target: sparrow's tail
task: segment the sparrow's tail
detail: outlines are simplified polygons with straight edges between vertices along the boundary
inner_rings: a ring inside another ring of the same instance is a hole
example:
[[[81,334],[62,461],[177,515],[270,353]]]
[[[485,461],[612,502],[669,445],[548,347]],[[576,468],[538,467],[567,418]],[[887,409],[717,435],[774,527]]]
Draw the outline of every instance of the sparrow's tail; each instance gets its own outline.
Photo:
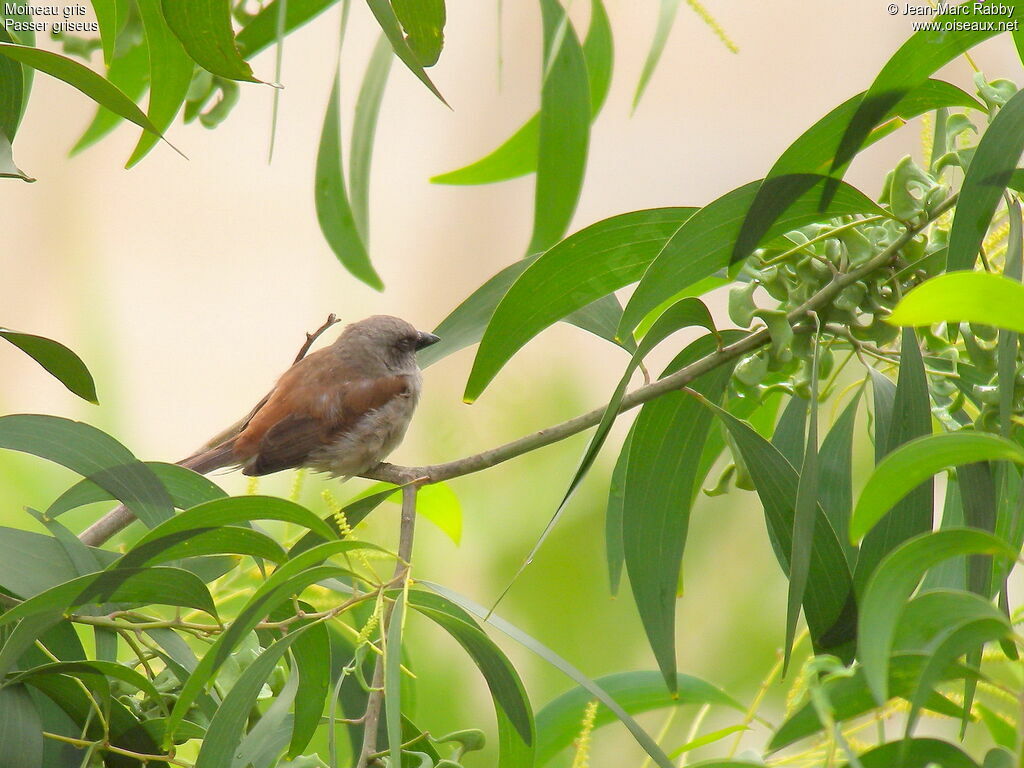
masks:
[[[239,464],[233,453],[234,439],[232,438],[177,462],[181,466],[185,467],[201,474],[205,474],[217,469]],[[115,534],[126,527],[135,519],[135,515],[122,504],[113,510],[83,532],[79,538],[87,545],[98,546]]]

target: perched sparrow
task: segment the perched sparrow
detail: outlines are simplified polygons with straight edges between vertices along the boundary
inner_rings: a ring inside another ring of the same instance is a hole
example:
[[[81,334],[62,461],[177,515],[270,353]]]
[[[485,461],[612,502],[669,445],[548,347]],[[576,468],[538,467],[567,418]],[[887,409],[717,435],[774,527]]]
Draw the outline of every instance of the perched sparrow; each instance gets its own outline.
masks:
[[[378,314],[347,326],[334,343],[297,361],[280,378],[274,388],[246,417],[212,440],[199,452],[177,463],[203,474],[219,468],[240,466],[245,475],[263,475],[291,468],[304,467],[336,476],[356,476],[379,464],[403,439],[421,392],[421,374],[415,352],[440,340],[435,335],[417,330],[403,319]],[[122,506],[86,531],[81,540],[98,544],[125,526],[135,517]]]
[[[247,417],[180,464],[201,473],[228,466],[240,466],[245,475],[263,475],[291,468],[304,467],[336,476],[355,476],[377,465],[401,443],[421,392],[421,374],[415,352],[440,340],[435,335],[419,331],[402,319],[380,314],[349,325],[332,345],[302,358],[283,374],[272,391],[253,409]]]

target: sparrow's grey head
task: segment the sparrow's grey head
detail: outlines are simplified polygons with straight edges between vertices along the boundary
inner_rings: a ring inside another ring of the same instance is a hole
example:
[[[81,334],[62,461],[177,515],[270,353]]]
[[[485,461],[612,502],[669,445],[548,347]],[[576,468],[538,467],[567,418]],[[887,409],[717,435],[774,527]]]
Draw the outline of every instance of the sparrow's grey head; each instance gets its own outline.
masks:
[[[416,352],[441,340],[436,335],[418,330],[406,321],[390,315],[376,315],[348,325],[335,343],[339,349],[343,349],[347,357],[360,358],[366,363],[375,362],[383,364],[388,370],[397,373],[409,372],[416,369]]]

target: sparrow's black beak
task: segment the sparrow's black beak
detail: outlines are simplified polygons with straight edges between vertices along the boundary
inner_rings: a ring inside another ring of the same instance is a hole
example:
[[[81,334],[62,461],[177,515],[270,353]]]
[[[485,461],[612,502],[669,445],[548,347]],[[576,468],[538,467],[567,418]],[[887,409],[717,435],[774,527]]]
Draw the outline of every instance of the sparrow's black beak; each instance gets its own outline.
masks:
[[[420,331],[422,332],[418,332],[416,348],[417,350],[421,350],[440,341],[441,338],[431,333]]]

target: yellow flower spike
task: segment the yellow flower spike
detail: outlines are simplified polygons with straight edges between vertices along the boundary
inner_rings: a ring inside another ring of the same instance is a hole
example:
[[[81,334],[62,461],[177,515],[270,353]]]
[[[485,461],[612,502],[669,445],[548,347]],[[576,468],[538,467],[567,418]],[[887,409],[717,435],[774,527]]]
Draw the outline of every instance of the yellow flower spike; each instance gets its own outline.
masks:
[[[260,476],[252,476],[249,477],[246,489],[246,495],[256,495],[258,491]]]
[[[343,538],[353,538],[353,531],[342,508],[333,495],[330,490],[325,489],[322,493],[322,498],[335,521]]]
[[[720,40],[731,53],[738,53],[739,49],[729,37],[721,26],[707,10],[698,0],[687,0],[687,4],[712,31]]]
[[[383,603],[383,594],[379,593],[376,602],[375,600],[374,610],[364,626],[360,631],[356,641],[356,647],[367,644],[371,635],[378,625],[380,621]]]
[[[934,122],[931,113],[924,113],[921,117],[921,144],[923,164],[928,165],[931,161],[934,143]]]
[[[303,468],[299,468],[294,472],[291,490],[289,496],[289,500],[296,503],[298,502],[302,492],[306,475],[306,470]]]
[[[591,737],[595,722],[598,705],[598,701],[594,700],[588,703],[585,709],[580,732],[575,741],[576,749],[573,761],[572,768],[588,768]]]

